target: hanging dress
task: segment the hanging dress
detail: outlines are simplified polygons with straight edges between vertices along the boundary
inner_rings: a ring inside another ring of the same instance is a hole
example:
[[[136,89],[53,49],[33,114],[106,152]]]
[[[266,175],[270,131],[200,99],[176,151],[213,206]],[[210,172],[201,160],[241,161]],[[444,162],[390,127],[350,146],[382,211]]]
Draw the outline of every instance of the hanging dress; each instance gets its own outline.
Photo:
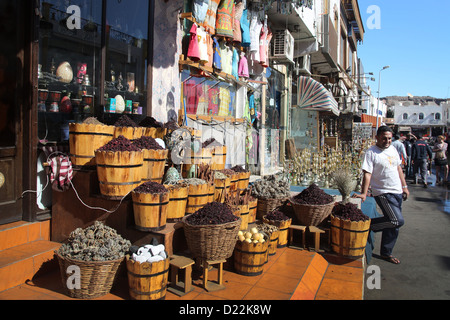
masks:
[[[240,23],[244,8],[244,4],[241,0],[241,2],[235,4],[235,12],[233,22],[233,41],[240,43],[242,42],[242,35]]]
[[[268,33],[265,42],[265,60],[260,62],[263,67],[269,67],[269,55],[270,43],[272,39],[273,35],[270,29],[268,29]]]
[[[248,61],[244,53],[242,53],[240,57],[238,71],[239,78],[240,77],[248,78],[249,77],[248,62]]]
[[[237,80],[239,77],[239,72],[238,74],[239,64],[239,54],[236,48],[233,48],[233,52],[232,67],[232,76],[236,78]]]
[[[193,0],[192,13],[197,23],[202,23],[205,21],[207,12],[209,6],[210,0]]]
[[[216,19],[217,9],[220,2],[220,0],[210,0],[210,1],[206,15],[204,26],[207,32],[214,36],[215,33]]]
[[[251,43],[250,34],[250,24],[248,18],[248,10],[244,9],[240,20],[241,36],[242,36],[241,41],[241,46],[245,47],[249,47]]]
[[[261,29],[260,35],[259,52],[259,57],[260,55],[259,62],[263,65],[264,65],[266,61],[266,56],[267,52],[266,48],[267,44],[266,40],[267,40],[268,33],[268,29],[266,23]]]
[[[192,60],[197,61],[200,59],[200,53],[198,41],[197,30],[197,26],[194,22],[190,30],[190,39],[188,48],[187,57],[191,58]]]
[[[197,35],[199,46],[200,57],[199,62],[203,64],[209,63],[208,62],[208,55],[207,38],[207,34],[203,27],[198,27],[197,30]]]
[[[262,27],[262,23],[259,19],[256,13],[252,15],[250,23],[250,51],[255,52],[256,52],[259,60],[259,48],[261,31]]]
[[[229,37],[232,38],[233,36],[234,4],[234,0],[221,0],[217,12],[216,23],[216,27],[215,34],[219,36]]]
[[[213,67],[220,70],[222,69],[222,61],[221,57],[220,46],[218,40],[215,38],[213,38],[213,46],[214,50],[213,55]]]

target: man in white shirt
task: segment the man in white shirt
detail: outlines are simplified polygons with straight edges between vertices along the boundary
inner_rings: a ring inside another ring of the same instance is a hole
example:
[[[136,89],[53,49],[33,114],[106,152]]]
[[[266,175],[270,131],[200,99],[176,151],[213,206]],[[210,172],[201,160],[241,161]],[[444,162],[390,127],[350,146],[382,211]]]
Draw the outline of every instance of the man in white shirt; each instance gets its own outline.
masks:
[[[401,161],[397,151],[392,145],[393,131],[388,126],[383,126],[378,129],[376,137],[376,144],[367,150],[362,167],[363,173],[362,190],[361,195],[354,195],[359,198],[364,202],[366,199],[369,186],[376,201],[382,210],[383,216],[378,218],[373,218],[371,222],[371,230],[375,232],[382,232],[380,254],[382,258],[395,264],[401,263],[397,258],[393,257],[392,252],[399,234],[399,228],[404,225],[404,220],[402,214],[402,202],[410,196],[401,166]]]

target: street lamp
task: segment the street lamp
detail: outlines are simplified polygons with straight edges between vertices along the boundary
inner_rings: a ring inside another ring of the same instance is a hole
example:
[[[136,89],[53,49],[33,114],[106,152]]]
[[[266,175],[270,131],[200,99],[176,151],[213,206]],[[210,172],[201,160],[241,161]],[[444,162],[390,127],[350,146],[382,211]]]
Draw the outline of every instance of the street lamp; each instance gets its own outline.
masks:
[[[385,66],[380,70],[379,75],[378,92],[377,109],[377,113],[376,118],[377,116],[376,127],[376,131],[378,131],[379,125],[379,111],[380,97],[381,79],[381,71],[385,70],[391,67],[389,66]]]

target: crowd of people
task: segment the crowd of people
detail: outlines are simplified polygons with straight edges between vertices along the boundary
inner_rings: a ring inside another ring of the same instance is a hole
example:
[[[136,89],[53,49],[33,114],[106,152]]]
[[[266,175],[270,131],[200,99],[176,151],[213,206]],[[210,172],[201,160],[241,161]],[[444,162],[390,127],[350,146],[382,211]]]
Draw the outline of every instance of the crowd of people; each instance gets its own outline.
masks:
[[[446,185],[448,182],[449,169],[448,158],[448,146],[450,137],[441,135],[431,141],[425,138],[420,134],[409,133],[405,136],[394,135],[395,140],[391,143],[397,150],[403,166],[405,177],[412,180],[411,184],[417,184],[421,182],[426,189],[428,186],[428,176],[430,175],[433,163],[435,168],[436,180],[436,185]]]

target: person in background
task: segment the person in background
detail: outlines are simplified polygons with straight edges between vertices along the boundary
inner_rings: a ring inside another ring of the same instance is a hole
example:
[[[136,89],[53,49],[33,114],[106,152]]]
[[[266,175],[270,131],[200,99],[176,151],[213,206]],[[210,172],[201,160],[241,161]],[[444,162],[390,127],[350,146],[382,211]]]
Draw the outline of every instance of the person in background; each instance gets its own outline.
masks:
[[[417,140],[414,144],[412,148],[412,164],[413,162],[415,180],[414,183],[417,184],[418,182],[418,177],[419,171],[425,187],[426,189],[428,186],[427,180],[428,174],[428,161],[431,160],[433,155],[430,147],[423,139],[421,134],[417,134]]]
[[[385,260],[398,265],[401,261],[392,255],[394,247],[399,235],[399,230],[405,223],[402,213],[402,205],[403,201],[408,199],[409,195],[408,189],[401,166],[401,161],[395,148],[391,146],[393,133],[392,129],[386,126],[381,126],[377,132],[375,145],[368,149],[365,155],[362,167],[363,175],[361,194],[355,194],[354,197],[359,198],[364,202],[370,186],[375,200],[382,211],[383,216],[371,219],[371,230],[375,232],[382,232],[380,255]]]
[[[407,158],[407,154],[406,149],[404,145],[400,139],[400,135],[396,134],[394,136],[394,141],[393,139],[392,145],[397,151],[399,154],[400,159],[405,166],[406,164]]]
[[[436,185],[441,185],[447,183],[448,175],[448,162],[447,155],[448,145],[445,141],[444,143],[445,137],[441,135],[437,137],[437,141],[433,148],[432,152],[435,152],[435,156],[434,160],[436,173]],[[443,176],[441,181],[441,169],[443,169]]]
[[[412,145],[414,144],[414,139],[412,134],[410,133],[408,133],[403,143],[404,143],[405,149],[407,156],[406,169],[405,167],[406,177],[408,178],[412,177],[413,173],[411,162]]]

